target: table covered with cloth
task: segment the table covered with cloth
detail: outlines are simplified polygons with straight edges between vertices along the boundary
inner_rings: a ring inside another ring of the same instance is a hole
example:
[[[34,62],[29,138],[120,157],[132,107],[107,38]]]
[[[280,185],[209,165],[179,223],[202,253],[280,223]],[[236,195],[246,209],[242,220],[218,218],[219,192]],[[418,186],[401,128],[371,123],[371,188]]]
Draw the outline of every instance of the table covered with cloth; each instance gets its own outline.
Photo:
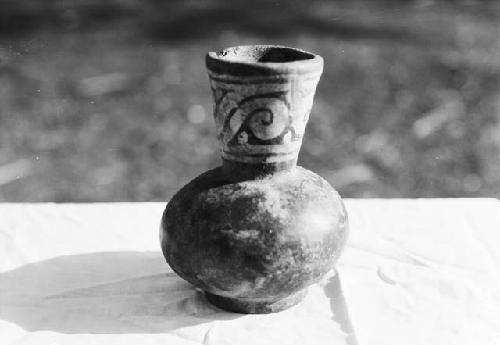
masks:
[[[67,344],[214,344],[359,344],[363,345],[406,344],[453,344],[500,345],[500,202],[495,199],[352,199],[346,201],[350,225],[350,237],[336,269],[320,282],[310,287],[306,300],[280,313],[261,315],[245,315],[227,312],[210,305],[200,291],[178,277],[166,264],[159,247],[159,223],[165,203],[37,204],[0,204],[0,344],[62,345]]]

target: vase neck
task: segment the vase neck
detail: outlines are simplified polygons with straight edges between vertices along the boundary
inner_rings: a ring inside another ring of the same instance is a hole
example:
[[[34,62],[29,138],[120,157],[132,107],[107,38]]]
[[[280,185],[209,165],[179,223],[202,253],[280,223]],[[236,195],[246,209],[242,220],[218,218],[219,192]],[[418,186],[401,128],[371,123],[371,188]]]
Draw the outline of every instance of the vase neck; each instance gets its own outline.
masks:
[[[249,180],[261,179],[279,172],[291,171],[296,167],[297,159],[292,160],[272,163],[245,163],[223,159],[222,171],[226,179],[232,182],[239,182]]]

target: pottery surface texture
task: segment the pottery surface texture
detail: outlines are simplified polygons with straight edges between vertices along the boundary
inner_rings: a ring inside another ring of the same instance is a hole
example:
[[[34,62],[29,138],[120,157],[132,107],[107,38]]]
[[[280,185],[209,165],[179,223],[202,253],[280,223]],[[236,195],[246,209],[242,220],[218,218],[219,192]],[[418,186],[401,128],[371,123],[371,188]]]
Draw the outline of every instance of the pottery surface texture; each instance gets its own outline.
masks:
[[[221,150],[222,166],[204,173],[183,187],[169,202],[163,215],[160,233],[160,241],[165,258],[174,271],[189,282],[205,291],[207,299],[218,307],[239,313],[267,313],[283,310],[301,301],[307,292],[307,287],[321,279],[333,267],[345,244],[348,231],[347,215],[340,196],[324,179],[309,170],[295,166],[323,65],[321,56],[296,49],[278,46],[240,46],[206,54],[206,63],[214,99],[214,117]]]

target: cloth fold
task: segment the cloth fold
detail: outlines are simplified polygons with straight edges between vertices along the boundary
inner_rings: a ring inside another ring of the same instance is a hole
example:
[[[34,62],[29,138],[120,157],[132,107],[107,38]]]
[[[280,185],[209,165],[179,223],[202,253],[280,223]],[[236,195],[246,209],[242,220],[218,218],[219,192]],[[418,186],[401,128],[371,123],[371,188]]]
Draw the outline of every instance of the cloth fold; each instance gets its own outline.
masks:
[[[349,202],[349,212],[352,229],[349,249],[341,259],[340,272],[343,278],[344,288],[355,330],[361,344],[500,344],[500,288],[498,270],[500,262],[495,262],[490,248],[500,246],[500,203],[493,199],[462,199],[446,200],[422,199],[418,200],[359,200]]]

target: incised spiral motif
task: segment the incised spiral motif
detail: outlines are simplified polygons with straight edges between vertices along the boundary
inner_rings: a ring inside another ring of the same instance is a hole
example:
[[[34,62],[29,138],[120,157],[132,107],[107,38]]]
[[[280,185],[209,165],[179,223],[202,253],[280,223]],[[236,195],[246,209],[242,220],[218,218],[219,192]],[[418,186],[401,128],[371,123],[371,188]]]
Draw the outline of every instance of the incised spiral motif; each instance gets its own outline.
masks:
[[[279,78],[240,82],[242,81],[210,75],[210,82],[214,100],[214,115],[218,137],[221,143],[223,158],[243,162],[252,162],[257,161],[276,162],[289,160],[297,157],[306,125],[312,105],[314,92],[319,76],[287,76],[281,79]],[[295,87],[300,77],[301,85],[300,91]]]

